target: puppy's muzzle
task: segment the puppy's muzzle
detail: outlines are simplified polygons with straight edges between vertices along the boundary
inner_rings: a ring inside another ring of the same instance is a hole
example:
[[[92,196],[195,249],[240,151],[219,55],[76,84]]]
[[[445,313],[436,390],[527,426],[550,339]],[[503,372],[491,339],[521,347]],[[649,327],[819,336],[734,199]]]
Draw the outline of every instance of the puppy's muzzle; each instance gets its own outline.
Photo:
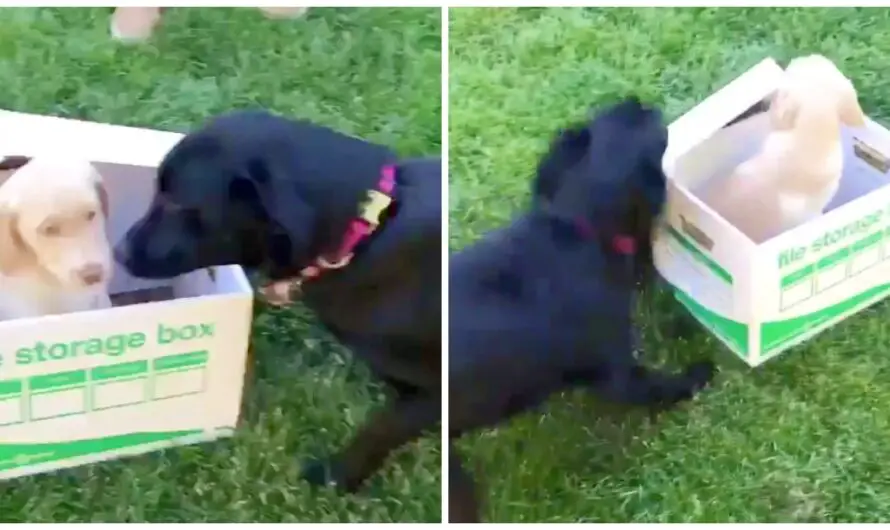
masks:
[[[82,283],[87,286],[92,286],[101,283],[105,276],[105,271],[103,266],[98,263],[90,263],[75,271],[75,274]]]

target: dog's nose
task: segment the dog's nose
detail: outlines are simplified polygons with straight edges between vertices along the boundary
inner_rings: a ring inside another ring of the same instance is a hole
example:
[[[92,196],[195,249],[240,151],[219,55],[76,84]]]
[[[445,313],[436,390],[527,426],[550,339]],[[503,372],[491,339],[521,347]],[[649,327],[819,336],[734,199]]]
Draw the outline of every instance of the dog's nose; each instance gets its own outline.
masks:
[[[128,253],[125,247],[125,243],[121,242],[113,248],[113,256],[116,261],[121,264],[125,264],[128,260]]]
[[[86,286],[91,286],[101,282],[104,275],[104,269],[101,264],[95,263],[91,263],[84,266],[76,272]]]

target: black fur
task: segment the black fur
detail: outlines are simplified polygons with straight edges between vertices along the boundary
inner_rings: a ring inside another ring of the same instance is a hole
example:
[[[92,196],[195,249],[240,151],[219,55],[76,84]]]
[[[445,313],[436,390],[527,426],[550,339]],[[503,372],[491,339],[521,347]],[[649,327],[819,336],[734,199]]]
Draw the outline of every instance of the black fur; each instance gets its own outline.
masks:
[[[346,448],[332,457],[308,462],[304,476],[315,484],[331,484],[345,491],[354,491],[379,468],[392,450],[435,428],[440,419],[441,385],[441,159],[401,160],[389,149],[303,121],[294,121],[258,111],[244,111],[221,116],[188,136],[172,149],[159,168],[157,194],[147,215],[130,230],[115,252],[118,260],[136,277],[167,278],[214,265],[237,264],[262,272],[272,280],[293,278],[317,256],[337,249],[367,190],[376,187],[384,164],[397,164],[395,201],[378,230],[358,248],[348,267],[329,271],[303,285],[301,301],[315,312],[322,324],[364,361],[394,391],[385,408],[369,421]]]
[[[449,437],[453,440],[470,431],[492,426],[541,404],[553,393],[572,387],[584,387],[604,399],[656,409],[665,408],[692,397],[712,379],[715,369],[711,362],[694,363],[678,376],[643,367],[633,354],[638,345],[632,311],[638,283],[651,273],[651,232],[665,200],[665,178],[660,164],[667,142],[667,132],[659,112],[632,98],[605,109],[589,123],[561,132],[538,168],[533,205],[510,224],[451,256],[449,271]],[[450,521],[479,521],[478,501],[473,492],[473,482],[451,444]],[[639,249],[630,257],[614,250],[614,236],[633,236]]]

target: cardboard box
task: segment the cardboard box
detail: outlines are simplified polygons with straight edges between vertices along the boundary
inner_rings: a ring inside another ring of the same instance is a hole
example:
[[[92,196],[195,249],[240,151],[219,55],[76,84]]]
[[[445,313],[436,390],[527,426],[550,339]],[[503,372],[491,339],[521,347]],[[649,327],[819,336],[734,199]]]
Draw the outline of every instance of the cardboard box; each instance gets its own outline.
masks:
[[[669,126],[669,146],[664,163],[669,179],[666,219],[668,227],[655,238],[656,267],[674,288],[676,297],[701,324],[752,367],[757,365],[806,340],[890,294],[890,194],[887,155],[890,151],[890,132],[869,119],[865,129],[843,129],[844,171],[838,193],[820,218],[757,245],[691,194],[705,179],[724,176],[755,152],[769,128],[768,116],[761,112],[726,127],[734,118],[771,97],[784,71],[773,59],[766,59]]]
[[[147,452],[175,445],[197,443],[230,435],[238,420],[252,314],[252,290],[241,268],[235,266],[196,271],[167,282],[137,280],[118,267],[111,285],[112,300],[130,297],[129,304],[111,309],[0,322],[0,478],[20,476]],[[169,149],[181,138],[179,134],[0,111],[0,128],[5,132],[0,154],[33,156],[69,153],[93,161],[104,178],[110,201],[109,240],[115,243],[146,210],[154,192],[155,168]],[[173,293],[174,299],[132,305],[144,290]]]

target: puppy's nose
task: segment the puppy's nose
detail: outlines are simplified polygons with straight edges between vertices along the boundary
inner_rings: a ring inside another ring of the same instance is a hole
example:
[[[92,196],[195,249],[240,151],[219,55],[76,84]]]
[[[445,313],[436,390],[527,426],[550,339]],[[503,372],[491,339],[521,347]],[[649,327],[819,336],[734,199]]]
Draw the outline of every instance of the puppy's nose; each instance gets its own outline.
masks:
[[[91,263],[84,266],[76,272],[86,286],[91,286],[101,282],[104,275],[104,269],[101,264],[95,263]]]

